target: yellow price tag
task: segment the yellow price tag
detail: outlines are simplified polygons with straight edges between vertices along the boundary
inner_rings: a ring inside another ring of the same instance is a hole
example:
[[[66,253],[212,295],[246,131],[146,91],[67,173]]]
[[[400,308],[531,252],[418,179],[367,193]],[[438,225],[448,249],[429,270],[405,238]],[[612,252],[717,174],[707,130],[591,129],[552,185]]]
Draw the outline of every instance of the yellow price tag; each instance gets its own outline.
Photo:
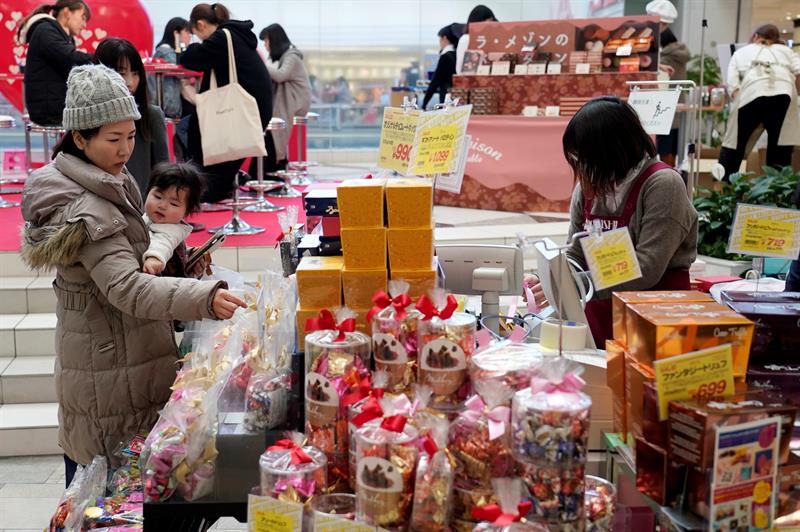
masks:
[[[458,132],[458,124],[447,125],[430,127],[422,130],[414,167],[414,173],[418,175],[430,175],[449,172],[453,161],[455,159],[456,143]]]
[[[413,147],[421,111],[386,107],[384,113],[378,159],[378,166],[404,174],[409,172]]]
[[[581,244],[583,248],[585,259],[589,267],[596,288],[600,290],[621,284],[641,277],[641,272],[637,257],[627,228],[624,227],[604,233],[600,237],[591,236],[581,239]]]
[[[654,364],[657,394],[659,405],[659,417],[662,421],[668,419],[668,406],[670,401],[692,399],[696,400],[730,396],[734,393],[733,366],[731,344],[725,344],[720,346],[655,361]]]
[[[795,210],[744,204],[738,204],[728,247],[729,253],[738,253],[747,255],[796,259],[800,250],[800,212]]]
[[[295,524],[292,516],[278,513],[266,510],[255,510],[254,515],[253,524],[255,532],[293,532],[295,529]]]

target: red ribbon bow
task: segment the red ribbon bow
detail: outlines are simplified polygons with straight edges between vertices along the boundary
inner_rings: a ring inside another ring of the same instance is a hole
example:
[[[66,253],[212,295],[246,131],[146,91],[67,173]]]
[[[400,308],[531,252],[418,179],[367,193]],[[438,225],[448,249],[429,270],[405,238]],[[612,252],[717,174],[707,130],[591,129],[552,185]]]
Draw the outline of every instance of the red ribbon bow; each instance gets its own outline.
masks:
[[[360,414],[355,416],[352,421],[355,427],[359,428],[369,421],[383,417],[384,413],[379,401],[381,399],[373,395],[367,400],[362,409]]]
[[[392,415],[394,416],[385,417],[381,423],[380,427],[385,430],[399,433],[403,431],[407,421],[406,417],[402,415]]]
[[[532,507],[532,503],[528,501],[519,502],[517,515],[505,514],[498,504],[491,504],[477,507],[473,507],[471,514],[473,519],[480,521],[490,522],[499,526],[507,526],[513,522],[518,521],[524,516],[528,514]]]
[[[433,438],[428,434],[423,438],[421,439],[420,444],[421,447],[429,456],[431,458],[437,453],[439,449]]]
[[[458,307],[458,303],[455,297],[449,293],[444,309],[437,309],[433,302],[426,295],[422,295],[417,302],[416,307],[423,315],[423,320],[427,321],[436,316],[443,320],[449,319]]]
[[[384,388],[371,388],[370,378],[367,376],[362,379],[355,391],[346,395],[342,399],[342,405],[346,407],[356,403],[369,396],[379,399],[383,397],[384,393]]]
[[[328,309],[322,309],[319,313],[318,317],[314,318],[309,318],[306,322],[306,332],[311,332],[319,330],[334,330],[339,332],[334,341],[339,342],[346,340],[346,333],[355,331],[356,322],[355,318],[348,318],[337,324],[333,315]]]
[[[279,245],[285,236],[286,236],[284,232],[280,232],[276,239],[275,248],[278,248]]]
[[[267,448],[269,452],[284,450],[289,450],[291,454],[291,463],[295,465],[312,462],[312,458],[298,445],[293,440],[287,439],[283,439],[275,442],[275,444]]]
[[[371,322],[372,318],[378,313],[389,306],[393,306],[395,310],[397,320],[403,320],[406,316],[406,308],[413,303],[410,297],[406,294],[401,294],[392,298],[385,291],[379,291],[373,296],[372,301],[374,305],[367,315],[367,321]]]

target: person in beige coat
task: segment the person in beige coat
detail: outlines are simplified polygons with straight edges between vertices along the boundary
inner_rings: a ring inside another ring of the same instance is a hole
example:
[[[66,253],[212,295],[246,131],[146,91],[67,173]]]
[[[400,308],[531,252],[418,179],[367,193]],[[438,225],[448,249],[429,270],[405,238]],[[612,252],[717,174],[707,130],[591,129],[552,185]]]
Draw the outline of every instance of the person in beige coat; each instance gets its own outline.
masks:
[[[273,24],[263,29],[260,34],[260,39],[263,40],[271,62],[267,62],[267,68],[275,87],[273,94],[273,117],[278,117],[286,121],[286,129],[272,131],[277,157],[279,164],[288,160],[288,146],[292,124],[292,119],[296,116],[305,116],[311,105],[311,89],[308,74],[303,62],[303,55],[290,41],[284,29],[278,24]]]
[[[54,287],[57,297],[56,361],[55,376],[59,407],[59,444],[65,452],[68,485],[76,464],[89,464],[95,455],[107,456],[114,466],[114,447],[137,434],[149,431],[168,397],[177,369],[178,352],[173,333],[172,320],[227,319],[244,303],[226,290],[223,282],[150,276],[141,272],[142,257],[149,244],[148,231],[142,217],[142,201],[137,185],[124,167],[132,151],[139,111],[120,74],[101,65],[77,67],[70,72],[63,123],[67,132],[51,164],[33,173],[24,186],[21,209],[25,222],[22,257],[32,269],[56,269]]]

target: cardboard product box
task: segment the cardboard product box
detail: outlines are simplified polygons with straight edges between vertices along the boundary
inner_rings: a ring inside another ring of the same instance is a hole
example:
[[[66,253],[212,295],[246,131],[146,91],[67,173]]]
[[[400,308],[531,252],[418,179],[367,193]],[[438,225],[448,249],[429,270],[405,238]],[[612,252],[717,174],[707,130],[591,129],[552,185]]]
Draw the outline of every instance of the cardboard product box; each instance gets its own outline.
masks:
[[[428,227],[432,226],[433,190],[432,180],[424,178],[413,179],[407,178],[388,180],[385,189],[388,223],[389,228],[405,228]]]
[[[698,291],[689,290],[687,291],[636,291],[616,292],[612,293],[612,318],[614,339],[626,346],[626,308],[633,305],[641,304],[674,303],[679,304],[684,303],[707,302],[715,302],[711,296]]]
[[[430,268],[424,269],[411,269],[407,270],[394,268],[390,269],[390,280],[402,280],[407,282],[410,286],[408,294],[410,298],[416,301],[421,295],[429,293],[432,289],[444,286],[444,274],[438,263],[438,259],[434,256]]]
[[[625,383],[626,415],[629,445],[633,445],[632,437],[643,437],[643,419],[645,388],[645,382],[655,383],[655,375],[649,367],[638,363],[635,359],[626,355],[625,358]]]
[[[342,305],[341,287],[342,271],[344,264],[343,257],[306,256],[301,259],[296,271],[299,301],[302,308],[314,309],[327,308],[334,308]]]
[[[418,228],[394,228],[390,227],[387,231],[389,265],[391,269],[406,270],[425,269],[429,267],[434,255],[434,233],[433,226]]]
[[[387,285],[388,273],[386,269],[370,270],[350,270],[346,268],[342,272],[342,281],[343,287],[344,303],[348,308],[355,309],[360,309],[371,308],[372,304],[372,299],[377,291],[387,291]]]
[[[336,188],[340,219],[342,228],[363,228],[384,227],[384,188],[386,183],[386,179],[351,179],[343,182]]]
[[[606,370],[607,386],[611,389],[612,395],[613,428],[615,433],[616,432],[627,436],[628,430],[626,416],[625,371],[625,351],[621,344],[612,340],[606,340]]]
[[[741,301],[748,294],[741,292],[726,296],[730,298],[726,303],[732,310],[755,322],[754,335],[751,350],[750,360],[769,362],[784,360],[798,360],[797,355],[800,351],[800,301],[795,293],[787,293],[765,294],[756,301]]]
[[[648,496],[660,505],[665,506],[669,505],[682,493],[684,480],[686,473],[686,467],[671,460],[666,450],[650,443],[641,438],[635,437],[636,466],[636,489]]]
[[[369,308],[357,308],[351,309],[357,314],[356,321],[356,331],[360,332],[370,337],[372,336],[372,332],[371,325],[367,320],[367,315],[370,311],[371,307]]]
[[[632,305],[627,308],[626,323],[626,333],[629,353],[641,363],[652,366],[654,360],[662,359],[728,343],[732,344],[734,376],[743,378],[746,372],[754,328],[754,323],[723,305],[715,303],[684,303],[680,304],[650,304]]]
[[[334,216],[338,216],[339,212],[336,189],[316,189],[309,192],[305,196],[303,202],[306,215],[311,217]]]
[[[746,380],[749,386],[753,388],[766,391],[773,395],[777,392],[790,404],[800,407],[800,357],[796,363],[782,362],[749,364]]]
[[[342,248],[344,256],[344,267],[350,270],[371,270],[386,269],[387,260],[386,239],[386,229],[382,227],[343,227],[341,231]]]
[[[795,453],[790,453],[789,460],[784,464],[779,466],[778,475],[780,488],[777,493],[777,509],[775,513],[775,525],[783,527],[800,527],[800,457]]]
[[[713,466],[713,452],[715,441],[715,427],[750,422],[773,416],[781,416],[780,462],[785,463],[788,459],[794,423],[797,407],[785,404],[782,399],[765,394],[757,389],[714,401],[671,401],[669,407],[669,451],[675,460],[704,470]]]
[[[298,307],[296,311],[297,337],[298,352],[304,352],[304,347],[306,332],[306,323],[308,319],[317,317],[321,309],[303,309]]]
[[[319,247],[319,255],[324,256],[342,256],[342,242],[340,237],[321,237]]]
[[[321,219],[322,236],[329,237],[340,237],[340,218],[337,216],[322,216]]]
[[[642,414],[642,428],[643,438],[648,442],[659,447],[666,449],[668,446],[668,431],[669,425],[667,421],[659,421],[659,407],[656,386],[655,382],[647,381],[644,384],[644,392]]]

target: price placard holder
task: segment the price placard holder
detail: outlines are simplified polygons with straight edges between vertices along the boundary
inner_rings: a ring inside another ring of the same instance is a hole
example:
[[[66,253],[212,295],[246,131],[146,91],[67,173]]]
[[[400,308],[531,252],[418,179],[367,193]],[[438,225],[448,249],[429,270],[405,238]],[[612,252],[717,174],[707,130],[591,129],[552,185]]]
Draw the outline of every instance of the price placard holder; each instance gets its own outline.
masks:
[[[586,262],[597,290],[602,290],[640,278],[642,274],[636,253],[627,227],[622,227],[614,230],[588,236],[580,240]]]

